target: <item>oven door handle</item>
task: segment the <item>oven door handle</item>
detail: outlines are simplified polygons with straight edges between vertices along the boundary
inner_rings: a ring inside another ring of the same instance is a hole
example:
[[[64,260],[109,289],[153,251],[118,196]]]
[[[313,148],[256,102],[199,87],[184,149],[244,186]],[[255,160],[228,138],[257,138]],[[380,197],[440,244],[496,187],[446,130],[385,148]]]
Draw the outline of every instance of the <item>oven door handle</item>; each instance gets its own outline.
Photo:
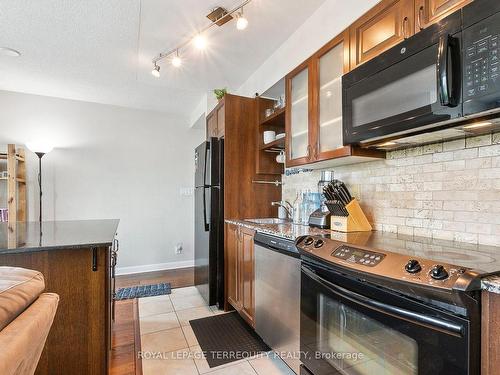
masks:
[[[320,277],[311,269],[303,264],[302,270],[305,274],[316,282],[322,285],[334,294],[357,304],[383,313],[415,324],[444,332],[454,336],[462,337],[464,332],[464,327],[458,324],[424,315],[419,313],[383,303],[366,297],[362,295],[334,284]]]

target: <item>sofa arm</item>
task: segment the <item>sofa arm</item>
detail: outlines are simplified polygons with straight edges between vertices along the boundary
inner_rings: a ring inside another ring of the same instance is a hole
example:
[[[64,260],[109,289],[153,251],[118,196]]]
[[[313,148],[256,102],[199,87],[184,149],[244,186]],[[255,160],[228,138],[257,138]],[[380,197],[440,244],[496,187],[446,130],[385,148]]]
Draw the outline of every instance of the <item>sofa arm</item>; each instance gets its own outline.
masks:
[[[51,293],[44,293],[21,314],[0,332],[0,374],[5,375],[32,375],[35,371],[55,316],[59,300],[59,295]]]

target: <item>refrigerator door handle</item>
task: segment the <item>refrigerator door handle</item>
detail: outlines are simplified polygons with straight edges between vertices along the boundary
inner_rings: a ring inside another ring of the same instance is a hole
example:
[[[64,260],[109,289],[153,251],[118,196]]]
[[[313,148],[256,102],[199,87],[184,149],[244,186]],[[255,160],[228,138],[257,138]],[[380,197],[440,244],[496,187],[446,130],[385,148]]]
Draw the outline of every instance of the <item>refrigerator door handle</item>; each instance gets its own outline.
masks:
[[[210,148],[210,144],[208,141],[205,146],[205,153],[204,162],[203,181],[203,185],[205,186],[209,185],[207,183],[207,173],[208,157],[208,153]]]
[[[206,194],[206,189],[204,186],[203,191],[203,210],[204,222],[204,226],[205,232],[208,232],[209,230],[209,224],[207,221],[207,213]]]

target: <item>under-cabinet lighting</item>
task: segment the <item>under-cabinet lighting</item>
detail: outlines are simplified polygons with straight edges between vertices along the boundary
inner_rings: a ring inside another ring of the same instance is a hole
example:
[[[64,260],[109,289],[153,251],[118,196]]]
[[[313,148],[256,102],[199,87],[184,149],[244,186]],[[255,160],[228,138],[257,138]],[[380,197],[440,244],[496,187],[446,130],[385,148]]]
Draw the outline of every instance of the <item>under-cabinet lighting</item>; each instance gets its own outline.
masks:
[[[480,122],[471,124],[463,127],[463,129],[472,129],[484,127],[492,125],[492,122],[487,121],[485,122]]]

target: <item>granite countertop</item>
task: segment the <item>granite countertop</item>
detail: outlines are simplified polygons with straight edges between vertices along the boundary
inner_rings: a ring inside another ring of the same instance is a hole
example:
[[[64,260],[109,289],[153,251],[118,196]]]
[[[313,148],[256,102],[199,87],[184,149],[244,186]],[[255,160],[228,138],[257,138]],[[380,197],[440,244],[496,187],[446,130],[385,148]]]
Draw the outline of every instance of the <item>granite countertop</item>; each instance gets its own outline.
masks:
[[[0,254],[9,254],[60,249],[65,248],[82,248],[92,246],[110,246],[113,242],[119,222],[119,220],[84,220],[80,221],[62,221],[30,222],[23,223],[19,222],[14,225],[5,223],[0,223]]]
[[[482,271],[485,275],[482,281],[482,286],[484,290],[500,294],[500,247],[464,243],[421,237],[400,235],[391,233],[376,231],[369,232],[343,233],[300,225],[295,225],[290,222],[275,224],[259,224],[244,220],[225,220],[229,223],[249,228],[259,232],[273,235],[283,238],[293,240],[304,235],[319,235],[328,236],[333,239],[353,245],[364,246],[405,254],[409,256],[419,257],[453,264]]]
[[[225,220],[225,222],[254,230],[258,232],[274,235],[285,239],[294,240],[301,236],[308,235],[329,235],[332,231],[301,225],[297,225],[290,222],[275,224],[267,224],[255,223],[245,220]]]

